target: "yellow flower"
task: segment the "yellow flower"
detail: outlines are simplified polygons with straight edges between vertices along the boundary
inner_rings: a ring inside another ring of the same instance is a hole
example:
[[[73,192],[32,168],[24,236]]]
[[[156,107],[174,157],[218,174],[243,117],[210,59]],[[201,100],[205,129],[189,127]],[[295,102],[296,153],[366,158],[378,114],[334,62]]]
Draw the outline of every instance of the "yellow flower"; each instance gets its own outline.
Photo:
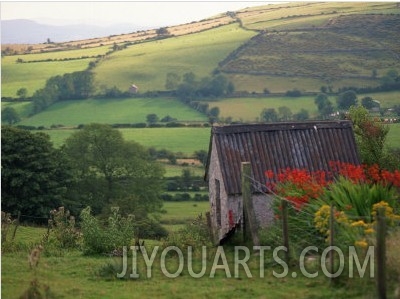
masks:
[[[357,241],[355,242],[355,246],[362,247],[360,248],[364,248],[368,247],[368,244],[364,238],[363,240]]]
[[[364,230],[365,234],[371,234],[375,232],[373,228],[368,228]]]
[[[367,227],[367,224],[362,220],[361,220],[351,223],[351,226],[354,227]]]

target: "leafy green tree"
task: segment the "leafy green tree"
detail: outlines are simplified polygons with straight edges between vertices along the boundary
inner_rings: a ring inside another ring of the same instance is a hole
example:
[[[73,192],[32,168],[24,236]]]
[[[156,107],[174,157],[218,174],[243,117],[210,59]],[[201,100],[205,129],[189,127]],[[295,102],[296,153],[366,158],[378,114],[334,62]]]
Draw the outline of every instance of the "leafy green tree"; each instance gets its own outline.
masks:
[[[166,27],[162,27],[156,30],[156,34],[161,36],[164,35],[168,35],[170,34],[168,28]]]
[[[264,108],[262,112],[260,116],[261,116],[261,120],[267,122],[274,122],[278,121],[278,115],[275,109],[273,108]]]
[[[151,158],[148,151],[136,142],[128,142],[123,139],[121,132],[108,125],[98,124],[89,124],[71,135],[67,140],[63,149],[74,167],[78,183],[74,187],[74,192],[69,193],[74,196],[73,200],[79,200],[86,205],[90,205],[95,213],[99,213],[103,209],[110,205],[117,205],[127,213],[140,213],[144,215],[161,207],[162,203],[160,196],[164,171],[162,167]]]
[[[322,93],[318,94],[314,101],[314,102],[317,106],[318,111],[320,115],[324,118],[332,114],[334,109],[332,103],[329,99],[327,94],[325,93]]]
[[[380,107],[379,102],[374,101],[374,99],[368,96],[361,99],[361,105],[365,108],[369,110],[376,107]]]
[[[357,103],[357,96],[356,92],[352,90],[349,90],[339,94],[337,98],[337,107],[340,109],[344,110],[348,110],[351,106],[355,106]]]
[[[285,106],[282,106],[278,108],[279,119],[283,121],[287,121],[291,120],[293,114],[289,107]]]
[[[203,150],[199,150],[201,151],[196,151],[195,154],[196,158],[204,165],[202,166],[206,166],[208,154],[207,151]]]
[[[304,108],[302,109],[297,113],[293,115],[293,119],[297,121],[304,121],[309,119],[309,112],[305,109]]]
[[[149,124],[153,124],[158,122],[159,120],[159,116],[158,118],[157,114],[148,114],[146,117],[146,119]]]
[[[64,204],[64,197],[66,193],[66,188],[71,180],[71,173],[67,161],[60,151],[53,148],[52,144],[49,136],[43,133],[32,133],[28,131],[8,126],[3,126],[1,137],[1,161],[2,165],[1,178],[1,182],[2,210],[15,214],[20,211],[22,215],[33,217],[47,217],[50,210],[57,208]]]
[[[397,81],[399,77],[398,71],[394,69],[390,69],[381,79],[381,84],[385,87],[387,87],[395,84]]]
[[[27,96],[28,92],[26,88],[20,88],[19,90],[18,88],[16,95],[17,93],[17,96],[21,99],[25,99]]]
[[[354,106],[349,109],[349,117],[353,124],[356,139],[362,162],[368,165],[376,164],[380,165],[385,154],[385,144],[387,135],[389,131],[389,127],[384,125],[377,119],[372,119],[369,114],[367,109],[361,106],[356,107]]]
[[[14,108],[12,107],[7,107],[2,110],[1,115],[2,120],[10,125],[14,124],[20,121],[20,118],[18,114]]]

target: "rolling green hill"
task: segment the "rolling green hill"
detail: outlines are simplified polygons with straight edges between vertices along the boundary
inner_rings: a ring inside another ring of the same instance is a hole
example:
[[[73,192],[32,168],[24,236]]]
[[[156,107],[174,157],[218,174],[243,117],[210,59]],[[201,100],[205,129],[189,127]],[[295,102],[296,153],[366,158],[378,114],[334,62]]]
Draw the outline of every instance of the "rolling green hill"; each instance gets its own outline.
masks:
[[[330,2],[326,3],[297,2],[253,7],[200,21],[168,28],[173,35],[158,39],[153,30],[139,34],[115,36],[109,41],[123,47],[102,59],[93,70],[95,74],[98,90],[103,86],[114,87],[126,91],[132,83],[138,85],[141,92],[159,90],[165,90],[165,80],[167,72],[173,72],[180,75],[190,71],[201,77],[210,75],[215,68],[228,75],[235,85],[237,91],[262,92],[266,87],[272,92],[283,92],[295,88],[307,91],[317,91],[323,85],[329,85],[336,89],[343,86],[375,86],[388,69],[400,69],[399,55],[400,51],[400,9],[396,3],[373,2],[353,3]],[[103,45],[108,39],[100,39],[95,43],[89,40],[76,43],[57,44],[56,52],[49,52],[52,48],[41,48],[42,53],[6,56],[2,56],[2,96],[15,96],[16,91],[22,87],[27,88],[30,95],[37,89],[43,87],[45,80],[51,76],[84,69],[96,58],[78,59],[82,57],[94,57],[105,54],[112,48],[112,44]],[[41,61],[33,63],[16,63],[17,59],[25,61]],[[63,59],[77,59],[68,61],[59,61]],[[372,76],[372,71],[376,71],[376,76]],[[82,49],[83,45],[91,48]]]
[[[159,90],[165,90],[166,74],[172,72],[181,76],[185,73],[192,72],[199,77],[209,76],[221,60],[255,34],[254,32],[241,29],[237,24],[231,24],[199,33],[169,38],[161,40],[131,46],[124,50],[115,52],[106,59],[101,61],[95,69],[96,82],[98,86],[104,85],[110,87],[114,86],[126,92],[132,83],[136,84],[141,92]]]
[[[237,93],[243,92],[244,96],[208,101],[209,108],[218,107],[222,118],[252,122],[257,121],[263,108],[287,106],[295,113],[305,107],[312,116],[317,113],[313,95],[294,98],[280,96],[248,97],[248,93],[261,93],[265,90],[281,93],[294,89],[315,93],[323,85],[332,87],[335,93],[342,86],[356,86],[361,87],[378,85],[382,76],[390,69],[400,71],[400,9],[396,3],[374,2],[354,3],[331,2],[323,3],[303,3],[298,2],[259,6],[222,14],[202,21],[174,26],[167,28],[171,34],[166,36],[157,36],[156,30],[48,46],[42,45],[32,46],[33,50],[28,51],[21,45],[14,46],[19,55],[2,55],[2,97],[15,97],[19,88],[27,88],[29,97],[52,76],[87,69],[90,62],[97,61],[93,69],[97,91],[115,86],[125,92],[133,83],[139,86],[139,94],[148,91],[164,91],[167,73],[183,74],[192,71],[199,79],[219,72],[226,75],[234,84]],[[95,99],[80,101],[58,102],[39,114],[29,116],[31,110],[29,102],[17,103],[2,102],[2,107],[13,106],[23,120],[18,124],[49,127],[53,125],[73,126],[93,122],[114,124],[146,122],[146,114],[156,113],[160,119],[168,115],[182,122],[206,122],[208,117],[171,98],[149,98]],[[382,108],[400,104],[399,92],[371,93],[372,98],[380,100]],[[52,133],[58,145],[63,139],[62,133]],[[331,101],[335,103],[335,97],[331,95]],[[174,150],[179,151],[179,142]],[[193,149],[182,150],[187,153]],[[366,95],[359,95],[359,99]]]

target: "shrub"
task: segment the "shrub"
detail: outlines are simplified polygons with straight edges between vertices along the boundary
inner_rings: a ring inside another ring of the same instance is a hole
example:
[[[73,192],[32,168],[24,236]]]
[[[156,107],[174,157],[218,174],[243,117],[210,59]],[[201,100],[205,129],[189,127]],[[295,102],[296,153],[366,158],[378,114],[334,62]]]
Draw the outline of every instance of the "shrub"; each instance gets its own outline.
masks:
[[[212,243],[209,229],[206,218],[200,213],[191,223],[187,224],[182,228],[175,232],[170,233],[167,239],[164,240],[164,246],[176,246],[182,249],[192,246],[194,250],[195,250],[204,246],[212,247]]]
[[[134,226],[134,222],[133,215],[129,215],[128,217],[122,217],[119,213],[119,207],[111,207],[111,214],[108,219],[106,224],[102,226],[97,218],[91,215],[91,207],[87,207],[81,211],[81,216],[82,220],[81,224],[83,236],[83,250],[85,254],[95,254],[108,253],[115,249],[121,248],[123,246],[128,246],[133,238]]]
[[[47,240],[50,238],[54,238],[58,247],[64,249],[77,247],[79,241],[80,235],[79,231],[75,226],[75,217],[70,215],[70,212],[63,207],[61,207],[57,210],[53,210],[50,212],[51,218],[49,221],[49,229]]]

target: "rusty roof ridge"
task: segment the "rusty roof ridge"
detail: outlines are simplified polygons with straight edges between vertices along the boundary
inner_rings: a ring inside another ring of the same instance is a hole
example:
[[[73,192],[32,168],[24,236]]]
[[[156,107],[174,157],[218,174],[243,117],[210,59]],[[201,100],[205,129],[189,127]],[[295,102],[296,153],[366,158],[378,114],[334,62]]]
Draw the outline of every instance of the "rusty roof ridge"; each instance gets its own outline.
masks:
[[[217,124],[212,126],[212,134],[218,134],[241,133],[246,132],[269,131],[281,130],[312,129],[337,128],[345,128],[352,127],[352,122],[349,120],[330,120],[326,121],[286,122],[264,123],[258,123],[236,124],[225,125]]]

